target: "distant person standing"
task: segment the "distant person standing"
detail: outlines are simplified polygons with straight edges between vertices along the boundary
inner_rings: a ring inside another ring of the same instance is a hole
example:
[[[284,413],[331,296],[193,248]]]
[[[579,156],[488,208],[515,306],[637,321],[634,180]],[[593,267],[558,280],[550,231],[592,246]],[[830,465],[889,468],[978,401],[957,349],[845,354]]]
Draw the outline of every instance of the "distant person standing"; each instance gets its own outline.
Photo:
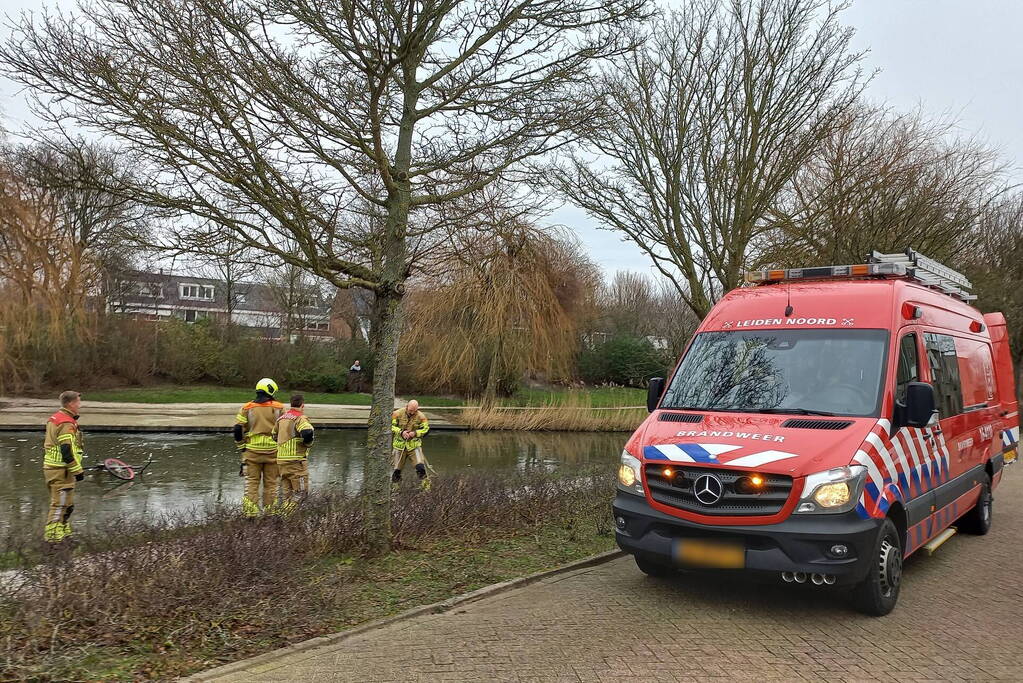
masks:
[[[233,432],[236,445],[242,452],[242,459],[246,480],[245,491],[242,502],[243,514],[248,517],[259,516],[260,486],[262,482],[262,501],[264,514],[273,512],[277,500],[279,472],[276,458],[277,452],[277,442],[272,434],[278,420],[284,412],[284,406],[273,398],[279,387],[271,378],[263,378],[257,383],[255,400],[244,404],[237,414]]]
[[[362,369],[360,360],[356,359],[349,370],[349,390],[357,392],[361,392],[363,389],[362,374]]]
[[[304,398],[302,394],[293,394],[290,400],[290,409],[278,419],[273,432],[277,445],[277,465],[279,470],[282,490],[281,514],[286,515],[291,513],[308,492],[309,478],[307,457],[314,438],[314,428],[304,413]]]
[[[77,421],[81,405],[81,394],[74,391],[64,391],[59,398],[62,407],[47,420],[44,441],[44,453],[43,468],[45,480],[50,494],[50,506],[44,529],[44,539],[52,544],[66,539],[73,533],[69,521],[74,508],[74,496],[76,483],[84,478],[82,463],[83,451],[83,437]]]
[[[392,481],[396,483],[400,482],[404,465],[407,459],[412,459],[415,464],[415,470],[424,489],[430,489],[430,483],[427,474],[427,464],[422,447],[422,438],[429,430],[429,424],[426,415],[419,410],[419,403],[415,400],[410,400],[405,408],[396,410],[392,414],[392,452],[393,466]]]

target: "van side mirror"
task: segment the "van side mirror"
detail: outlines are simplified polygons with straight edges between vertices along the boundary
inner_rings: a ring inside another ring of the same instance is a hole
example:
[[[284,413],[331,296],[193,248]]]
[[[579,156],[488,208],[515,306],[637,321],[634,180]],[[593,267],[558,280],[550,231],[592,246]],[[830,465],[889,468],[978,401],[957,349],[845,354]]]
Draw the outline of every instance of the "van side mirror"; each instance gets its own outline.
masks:
[[[937,411],[935,391],[931,384],[922,382],[911,382],[907,385],[904,403],[897,401],[898,422],[905,426],[919,428],[929,427]]]
[[[647,404],[648,412],[653,412],[656,408],[664,391],[665,383],[665,378],[661,377],[654,377],[649,380],[647,400]]]

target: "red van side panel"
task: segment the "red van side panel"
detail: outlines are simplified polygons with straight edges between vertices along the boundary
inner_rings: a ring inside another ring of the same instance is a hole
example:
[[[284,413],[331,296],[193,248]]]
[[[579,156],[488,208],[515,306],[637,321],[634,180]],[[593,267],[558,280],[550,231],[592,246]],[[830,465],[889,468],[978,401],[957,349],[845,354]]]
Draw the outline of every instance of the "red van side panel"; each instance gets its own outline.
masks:
[[[1001,422],[996,428],[1000,431],[1001,452],[1005,453],[1007,460],[1011,460],[1017,453],[1020,435],[1018,405],[1013,364],[1008,341],[1008,335],[1005,318],[1002,313],[988,313],[983,316],[991,337],[994,360],[996,388],[999,404],[998,416]]]

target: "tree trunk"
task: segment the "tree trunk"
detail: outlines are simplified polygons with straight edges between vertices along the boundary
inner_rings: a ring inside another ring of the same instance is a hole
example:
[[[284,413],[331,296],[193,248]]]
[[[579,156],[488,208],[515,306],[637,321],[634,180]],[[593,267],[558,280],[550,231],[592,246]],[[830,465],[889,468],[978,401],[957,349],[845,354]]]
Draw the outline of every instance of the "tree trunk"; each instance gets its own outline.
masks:
[[[393,411],[398,349],[402,328],[402,300],[408,275],[407,232],[411,200],[411,185],[408,175],[410,163],[418,93],[413,86],[417,64],[406,62],[402,67],[406,87],[393,167],[387,173],[392,185],[388,190],[386,225],[380,243],[382,274],[381,283],[376,292],[376,336],[374,350],[373,396],[368,437],[363,488],[365,524],[370,554],[386,553],[390,547],[390,482],[391,434],[390,415]]]
[[[377,555],[388,552],[390,544],[390,520],[391,424],[391,414],[393,410],[397,363],[397,352],[402,324],[401,295],[396,293],[378,296],[377,317],[375,324],[378,334],[373,379],[372,404],[370,415],[363,485],[365,525],[371,555]]]

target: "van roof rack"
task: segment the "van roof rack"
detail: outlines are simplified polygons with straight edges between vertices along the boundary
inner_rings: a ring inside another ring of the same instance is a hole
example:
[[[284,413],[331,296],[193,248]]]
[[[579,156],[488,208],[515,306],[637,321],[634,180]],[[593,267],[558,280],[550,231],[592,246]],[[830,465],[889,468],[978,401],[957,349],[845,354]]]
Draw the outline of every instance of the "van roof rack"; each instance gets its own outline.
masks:
[[[867,263],[862,264],[752,271],[745,273],[745,280],[749,283],[768,283],[799,279],[820,279],[864,277],[896,277],[909,279],[947,294],[963,301],[974,301],[977,297],[969,292],[973,285],[964,275],[911,249],[907,249],[904,253],[883,254],[874,250],[867,258]]]

